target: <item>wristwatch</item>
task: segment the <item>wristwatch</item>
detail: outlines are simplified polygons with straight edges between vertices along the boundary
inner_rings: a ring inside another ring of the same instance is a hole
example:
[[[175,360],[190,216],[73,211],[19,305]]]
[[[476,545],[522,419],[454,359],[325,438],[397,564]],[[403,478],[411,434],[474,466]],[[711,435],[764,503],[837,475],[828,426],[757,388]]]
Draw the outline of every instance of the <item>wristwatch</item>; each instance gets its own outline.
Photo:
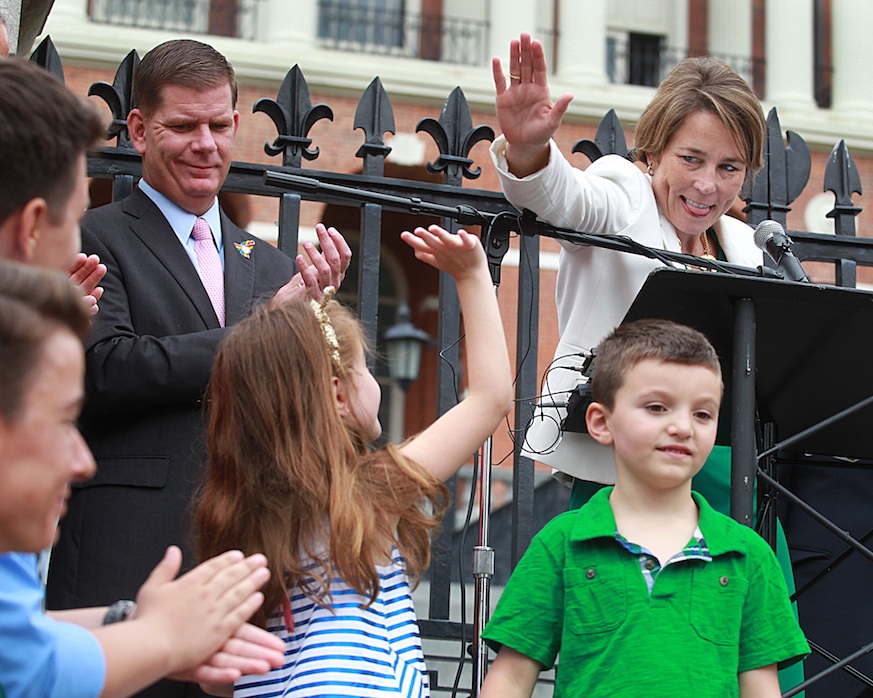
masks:
[[[106,625],[127,620],[131,617],[136,608],[136,603],[131,600],[119,600],[110,605],[102,621],[102,625]]]

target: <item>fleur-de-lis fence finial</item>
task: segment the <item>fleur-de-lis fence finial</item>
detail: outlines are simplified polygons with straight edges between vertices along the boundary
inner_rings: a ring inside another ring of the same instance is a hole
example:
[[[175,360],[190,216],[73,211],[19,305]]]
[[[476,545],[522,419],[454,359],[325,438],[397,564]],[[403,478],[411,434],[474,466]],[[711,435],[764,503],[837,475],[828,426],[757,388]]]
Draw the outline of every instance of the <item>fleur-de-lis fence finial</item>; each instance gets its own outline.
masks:
[[[377,76],[369,85],[359,101],[355,115],[353,127],[364,131],[365,141],[357,151],[356,156],[364,160],[363,174],[370,175],[381,175],[384,171],[384,160],[391,151],[391,147],[385,145],[382,135],[387,132],[392,134],[396,133],[393,109],[388,96]]]
[[[803,138],[793,131],[786,131],[787,146],[784,142],[776,109],[772,108],[767,119],[767,133],[764,150],[764,168],[752,179],[750,187],[745,188],[742,196],[746,201],[747,222],[753,226],[767,219],[775,220],[785,226],[787,213],[808,182],[811,169],[811,157],[809,149]]]
[[[834,231],[837,236],[848,237],[856,237],[855,217],[863,210],[854,204],[852,194],[862,195],[862,185],[859,172],[852,156],[848,149],[844,140],[840,140],[831,153],[825,169],[824,182],[824,190],[833,192],[835,199],[834,208],[825,215],[834,220]],[[857,280],[857,264],[854,260],[841,259],[836,262],[835,281],[839,286],[855,287]]]
[[[473,160],[467,156],[474,145],[483,140],[494,141],[494,130],[488,126],[473,127],[470,110],[463,92],[460,87],[456,87],[445,101],[438,121],[432,118],[423,118],[417,125],[416,132],[424,131],[431,135],[440,150],[440,154],[434,163],[428,162],[425,169],[432,174],[443,172],[447,182],[459,185],[464,177],[471,179],[478,178],[481,173],[481,168],[471,169]]]
[[[302,72],[296,64],[287,74],[277,94],[277,99],[263,98],[257,101],[253,107],[253,113],[262,112],[271,118],[277,129],[278,135],[272,144],[266,143],[264,149],[268,155],[273,156],[283,153],[283,165],[299,167],[303,158],[313,160],[319,156],[319,148],[309,149],[312,141],[308,136],[309,131],[318,120],[324,119],[333,120],[333,112],[325,103],[312,106],[309,87]]]
[[[65,80],[64,71],[61,59],[49,35],[39,45],[30,56],[30,61],[42,67],[52,74],[59,78],[63,83]]]
[[[853,158],[846,145],[845,140],[840,140],[831,153],[825,169],[824,182],[824,191],[831,191],[835,196],[835,206],[826,216],[834,219],[835,231],[836,235],[855,236],[855,218],[862,209],[854,204],[852,194],[862,195],[862,185],[860,175]]]
[[[104,82],[98,82],[91,85],[88,95],[95,95],[103,99],[109,107],[112,114],[112,122],[107,130],[106,139],[117,138],[116,145],[119,147],[132,148],[130,137],[127,126],[127,115],[135,105],[135,96],[133,92],[133,76],[140,62],[137,52],[132,49],[118,67],[112,86]]]
[[[594,141],[586,139],[581,139],[575,143],[572,149],[573,153],[582,153],[592,162],[604,155],[611,154],[616,154],[626,158],[630,157],[630,152],[627,147],[626,140],[623,128],[614,109],[610,109],[603,118],[598,127]]]

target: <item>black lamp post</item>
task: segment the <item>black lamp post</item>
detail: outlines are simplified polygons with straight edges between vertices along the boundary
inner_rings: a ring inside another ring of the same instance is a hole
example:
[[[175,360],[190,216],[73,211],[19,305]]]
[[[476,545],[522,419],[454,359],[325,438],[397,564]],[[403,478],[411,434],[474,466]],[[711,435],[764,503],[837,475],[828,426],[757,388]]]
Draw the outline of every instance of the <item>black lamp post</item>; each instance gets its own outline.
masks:
[[[419,375],[422,347],[426,344],[432,343],[432,339],[428,333],[413,325],[410,321],[410,310],[406,304],[399,305],[397,322],[385,331],[384,335],[387,353],[389,373],[392,379],[396,381],[405,393]]]

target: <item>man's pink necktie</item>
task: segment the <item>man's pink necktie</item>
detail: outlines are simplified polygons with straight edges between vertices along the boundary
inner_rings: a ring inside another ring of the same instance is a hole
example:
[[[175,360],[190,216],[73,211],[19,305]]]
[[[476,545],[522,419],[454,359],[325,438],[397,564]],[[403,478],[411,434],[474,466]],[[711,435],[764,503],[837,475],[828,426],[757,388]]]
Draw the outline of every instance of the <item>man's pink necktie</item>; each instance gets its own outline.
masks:
[[[200,271],[201,280],[209,296],[221,327],[225,326],[225,307],[223,271],[218,252],[209,225],[205,219],[198,217],[193,227],[192,236],[195,241],[195,249]]]

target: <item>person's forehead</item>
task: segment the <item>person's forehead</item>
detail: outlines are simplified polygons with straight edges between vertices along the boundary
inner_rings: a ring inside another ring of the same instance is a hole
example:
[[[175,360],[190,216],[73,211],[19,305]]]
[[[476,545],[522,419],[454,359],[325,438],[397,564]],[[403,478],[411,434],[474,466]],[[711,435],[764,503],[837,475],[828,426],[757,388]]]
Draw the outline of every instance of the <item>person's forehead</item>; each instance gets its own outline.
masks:
[[[160,90],[160,101],[157,107],[157,111],[177,111],[208,106],[216,110],[233,110],[230,84],[225,83],[220,85],[197,88],[182,85],[170,84],[164,85]]]
[[[674,361],[651,357],[646,357],[635,362],[624,371],[621,389],[634,390],[654,390],[662,386],[671,389],[682,380],[694,379],[694,385],[705,392],[717,384],[721,386],[721,374],[712,367],[703,363],[689,363],[682,361]]]

